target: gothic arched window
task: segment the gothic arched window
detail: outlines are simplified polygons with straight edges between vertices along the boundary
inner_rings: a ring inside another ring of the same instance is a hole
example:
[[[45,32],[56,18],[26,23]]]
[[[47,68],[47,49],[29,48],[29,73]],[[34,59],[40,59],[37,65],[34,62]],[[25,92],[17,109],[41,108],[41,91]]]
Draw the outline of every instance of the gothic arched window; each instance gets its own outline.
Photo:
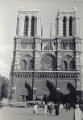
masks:
[[[75,43],[74,42],[70,42],[70,50],[74,50],[75,47],[74,46]]]
[[[28,36],[28,31],[29,19],[28,17],[25,17],[24,26],[24,35],[27,36]]]
[[[63,19],[63,36],[66,36],[66,24],[67,18],[65,16]]]
[[[70,65],[70,70],[74,70],[75,68],[75,62],[76,61],[72,60],[71,59],[70,63],[69,67]]]
[[[42,41],[41,43],[41,51],[42,49]]]
[[[20,63],[22,71],[23,70],[32,70],[33,68],[33,60],[32,56],[28,55],[26,55],[22,57]]]
[[[64,62],[64,70],[67,70],[68,68],[67,62],[65,60]]]
[[[68,43],[64,42],[62,44],[62,49],[65,50],[67,49],[67,44]]]
[[[25,70],[27,69],[27,64],[26,60],[22,60],[22,69]]]
[[[31,36],[34,36],[34,32],[35,24],[35,17],[33,16],[31,20]]]
[[[72,36],[72,17],[70,15],[69,22],[69,36]]]
[[[75,61],[73,57],[69,55],[68,55],[64,56],[64,57],[62,61],[62,69],[67,71],[74,70],[75,70]]]

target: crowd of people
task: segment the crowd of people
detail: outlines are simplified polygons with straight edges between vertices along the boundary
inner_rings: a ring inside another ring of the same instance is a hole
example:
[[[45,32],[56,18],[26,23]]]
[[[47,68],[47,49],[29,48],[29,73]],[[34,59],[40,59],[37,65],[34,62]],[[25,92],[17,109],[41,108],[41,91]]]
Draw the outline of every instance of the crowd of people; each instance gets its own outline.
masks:
[[[59,104],[53,104],[53,102],[47,102],[49,103],[42,102],[41,108],[42,106],[43,110],[43,114],[45,115],[49,115],[47,114],[52,115],[53,115],[53,113],[57,116],[58,116],[60,112],[60,108],[64,108],[63,109],[65,108],[67,112],[69,109],[70,111],[70,108],[65,106],[65,107],[63,105]],[[76,103],[74,111],[73,120],[83,120],[83,114],[81,110],[80,109],[79,105],[77,104]],[[38,110],[38,106],[39,107],[37,103],[36,102],[33,106],[33,114],[40,114]]]
[[[48,115],[46,114],[51,114],[49,115],[53,114],[53,111],[55,111],[55,115],[59,115],[59,104],[55,104],[52,102],[47,102],[49,103],[42,102],[41,106],[43,109],[43,114]],[[35,114],[39,114],[38,107],[39,107],[37,103],[36,102],[33,106],[33,113]]]
[[[47,114],[52,115],[53,115],[53,113],[57,116],[58,116],[60,112],[60,108],[64,108],[64,106],[59,104],[53,104],[53,102],[47,102],[49,103],[42,102],[42,106],[41,106],[43,109],[43,114],[45,115],[49,115]],[[76,104],[75,107],[74,111],[73,120],[83,120],[83,114],[81,110],[80,109],[78,104]],[[38,107],[39,107],[37,103],[36,102],[33,106],[33,114],[42,114],[40,113],[39,112]],[[69,109],[65,107],[66,110],[71,110]]]

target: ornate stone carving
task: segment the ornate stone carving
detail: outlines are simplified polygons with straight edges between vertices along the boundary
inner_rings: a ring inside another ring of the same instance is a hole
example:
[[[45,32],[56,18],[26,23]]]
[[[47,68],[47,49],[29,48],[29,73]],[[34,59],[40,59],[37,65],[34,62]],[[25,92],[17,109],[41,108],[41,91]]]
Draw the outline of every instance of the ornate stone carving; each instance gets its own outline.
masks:
[[[21,59],[20,64],[22,70],[32,70],[33,68],[33,61],[32,56],[28,55],[24,55]]]
[[[40,62],[41,66],[41,70],[46,71],[51,71],[55,70],[55,60],[54,56],[50,55],[52,54],[48,54],[44,56],[43,56]]]

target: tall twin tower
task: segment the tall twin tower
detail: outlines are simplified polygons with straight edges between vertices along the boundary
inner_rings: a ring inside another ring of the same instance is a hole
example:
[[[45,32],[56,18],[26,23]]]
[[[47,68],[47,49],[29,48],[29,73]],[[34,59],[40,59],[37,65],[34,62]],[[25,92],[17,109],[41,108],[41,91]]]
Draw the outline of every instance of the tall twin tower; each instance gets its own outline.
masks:
[[[68,91],[68,84],[70,83],[75,89],[79,89],[80,87],[80,44],[81,40],[79,37],[79,20],[78,13],[76,10],[70,11],[60,11],[60,9],[57,13],[55,20],[55,36],[51,36],[46,38],[42,36],[42,29],[41,25],[40,12],[38,11],[20,11],[18,12],[17,21],[17,25],[16,36],[14,39],[14,45],[13,58],[11,68],[10,76],[9,97],[13,99],[14,100],[21,100],[19,101],[28,100],[34,100],[39,97],[41,97],[42,98],[45,93],[48,96],[52,94],[53,93],[55,88],[59,88],[61,92],[63,92],[65,95]]]

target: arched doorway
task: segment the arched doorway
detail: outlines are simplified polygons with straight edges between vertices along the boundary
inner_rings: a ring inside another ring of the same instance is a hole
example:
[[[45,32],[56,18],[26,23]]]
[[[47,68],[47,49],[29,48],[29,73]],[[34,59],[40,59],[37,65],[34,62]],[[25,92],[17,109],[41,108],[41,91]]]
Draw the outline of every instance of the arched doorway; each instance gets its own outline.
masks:
[[[50,95],[48,97],[48,101],[52,101],[55,102],[56,96],[56,88],[52,82],[48,80],[46,82],[46,86],[48,89],[50,93]]]
[[[74,107],[74,105],[77,101],[77,94],[76,89],[69,81],[67,84],[68,91],[69,89],[69,94],[67,95],[68,97],[68,104],[69,102],[71,106]]]
[[[27,101],[32,100],[32,90],[31,86],[26,82],[28,81],[25,81],[25,88],[26,88],[28,92],[28,96],[27,94],[26,99]]]

